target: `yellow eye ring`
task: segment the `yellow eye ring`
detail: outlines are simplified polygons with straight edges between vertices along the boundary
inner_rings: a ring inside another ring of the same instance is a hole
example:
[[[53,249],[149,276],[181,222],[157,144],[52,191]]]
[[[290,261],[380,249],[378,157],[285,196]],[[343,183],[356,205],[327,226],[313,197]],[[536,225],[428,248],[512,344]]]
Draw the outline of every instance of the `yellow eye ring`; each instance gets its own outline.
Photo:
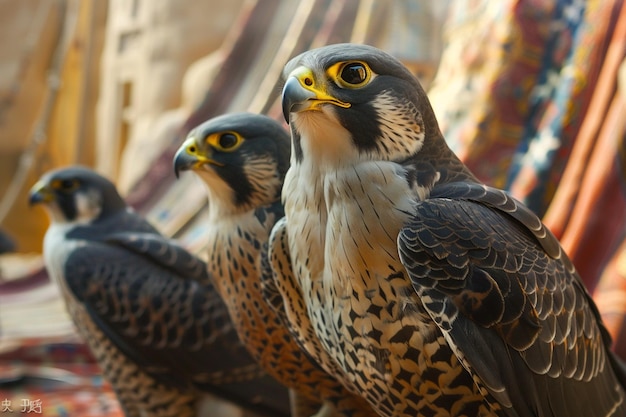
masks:
[[[354,89],[362,87],[368,84],[372,77],[372,72],[367,63],[360,61],[349,61],[345,62],[340,62],[330,67],[327,71],[327,73],[331,79],[333,79],[338,86],[344,88]]]
[[[79,181],[75,179],[56,179],[51,182],[51,187],[56,190],[60,190],[66,192],[70,192],[78,188],[79,186]]]
[[[243,141],[243,137],[236,132],[229,131],[211,134],[206,138],[206,142],[215,149],[220,151],[227,152],[231,152],[237,149],[241,145]]]

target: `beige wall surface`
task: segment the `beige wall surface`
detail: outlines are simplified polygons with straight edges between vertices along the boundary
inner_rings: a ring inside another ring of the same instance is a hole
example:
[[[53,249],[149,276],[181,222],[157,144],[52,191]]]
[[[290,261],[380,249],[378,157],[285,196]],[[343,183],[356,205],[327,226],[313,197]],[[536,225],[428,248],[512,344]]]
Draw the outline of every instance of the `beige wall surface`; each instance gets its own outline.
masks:
[[[0,52],[0,193],[3,197],[2,204],[8,204],[6,193],[16,173],[19,160],[35,132],[35,127],[45,104],[48,93],[48,74],[53,58],[55,48],[63,31],[64,9],[62,0],[25,0],[20,2],[4,1],[0,2],[0,35],[3,40]],[[15,198],[15,203],[2,222],[2,227],[16,240],[19,249],[30,250],[37,249],[40,245],[43,228],[48,224],[44,217],[31,214],[26,205],[26,191],[23,189]],[[32,176],[28,176],[25,182],[32,182]]]
[[[0,197],[0,227],[14,237],[21,252],[40,251],[42,238],[48,222],[42,209],[27,207],[27,191],[43,172],[61,166],[78,163],[90,166],[128,187],[136,180],[137,157],[146,165],[191,110],[183,98],[183,79],[190,66],[196,80],[207,78],[212,66],[202,65],[220,45],[240,9],[242,0],[223,1],[169,0],[2,0],[0,4],[0,36],[4,41],[0,45]],[[18,163],[26,152],[34,157],[32,165]],[[19,191],[11,198],[7,197],[13,187]]]
[[[241,8],[242,0],[220,1],[169,0],[140,1],[136,0],[110,0],[106,39],[102,60],[101,92],[98,108],[97,154],[96,165],[98,171],[116,178],[122,191],[130,187],[137,177],[166,144],[170,133],[176,129],[192,109],[185,106],[182,94],[182,83],[186,72],[193,63],[218,49]]]

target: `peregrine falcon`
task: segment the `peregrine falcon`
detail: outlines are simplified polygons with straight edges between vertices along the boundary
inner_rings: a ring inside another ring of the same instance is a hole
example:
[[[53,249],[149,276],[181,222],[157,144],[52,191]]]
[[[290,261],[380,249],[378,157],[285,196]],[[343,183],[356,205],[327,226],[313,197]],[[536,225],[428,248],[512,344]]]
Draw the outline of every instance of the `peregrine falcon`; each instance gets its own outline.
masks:
[[[317,361],[326,369],[339,369],[338,377],[354,392],[360,392],[382,416],[626,416],[624,368],[610,351],[610,341],[593,301],[557,240],[532,212],[502,191],[481,184],[447,146],[426,95],[416,78],[398,60],[375,48],[362,45],[338,44],[308,51],[292,59],[285,67],[282,106],[292,134],[291,164],[282,190],[286,218],[273,229],[268,249],[277,285],[286,303],[291,324]]]
[[[51,221],[44,239],[44,259],[49,275],[59,285],[68,311],[80,333],[94,354],[106,378],[111,384],[127,417],[178,417],[210,415],[210,410],[203,409],[208,393],[230,400],[256,413],[274,415],[288,415],[288,396],[286,390],[263,372],[239,341],[225,306],[209,280],[206,264],[174,242],[163,237],[146,221],[127,206],[111,182],[88,168],[69,167],[47,172],[30,191],[30,204],[44,204]]]
[[[349,393],[337,380],[326,373],[302,351],[283,323],[284,307],[274,299],[265,296],[272,293],[263,284],[264,263],[262,259],[272,227],[284,215],[280,197],[284,176],[289,166],[290,150],[290,136],[277,121],[266,116],[247,113],[234,113],[216,117],[194,128],[179,149],[174,159],[175,171],[192,170],[205,183],[209,198],[208,261],[209,272],[230,313],[231,319],[241,339],[252,355],[268,373],[293,391],[300,407],[294,407],[294,415],[308,415],[321,409],[322,401],[326,402],[324,412],[339,416],[377,416],[362,398]]]

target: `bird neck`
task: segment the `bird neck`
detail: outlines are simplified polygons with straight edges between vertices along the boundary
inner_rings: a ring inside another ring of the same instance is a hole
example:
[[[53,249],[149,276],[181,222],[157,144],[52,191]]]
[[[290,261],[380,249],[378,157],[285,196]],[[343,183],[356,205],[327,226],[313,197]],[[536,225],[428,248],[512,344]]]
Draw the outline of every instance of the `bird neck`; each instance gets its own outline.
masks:
[[[294,270],[307,271],[301,280],[303,285],[320,288],[320,296],[327,301],[331,293],[339,297],[349,296],[353,290],[364,291],[378,286],[378,278],[400,269],[395,237],[413,212],[413,193],[398,164],[390,161],[365,161],[348,169],[337,171],[331,174],[322,172],[316,178],[311,171],[302,171],[306,166],[301,165],[293,167],[293,172],[289,172],[285,184],[285,212],[287,219],[290,250]]]
[[[237,203],[234,191],[227,186],[217,189],[213,186],[207,186],[206,188],[208,199],[208,216],[211,223],[219,222],[229,218],[238,216],[250,210],[242,205]]]
[[[102,202],[102,213],[111,213],[111,214],[123,211],[126,211],[127,205],[120,195],[116,192],[113,194],[105,195]]]
[[[436,133],[427,137],[426,138],[422,147],[416,156],[417,159],[432,166],[435,172],[439,173],[438,184],[460,181],[476,182],[480,182],[464,163],[455,154],[449,147],[445,139],[438,129]]]
[[[214,222],[224,221],[226,219],[237,218],[253,214],[256,208],[269,206],[280,200],[280,192],[274,189],[278,187],[267,187],[259,192],[253,191],[245,201],[238,200],[236,193],[232,188],[225,186],[219,189],[207,186],[208,204],[208,211],[209,221]]]

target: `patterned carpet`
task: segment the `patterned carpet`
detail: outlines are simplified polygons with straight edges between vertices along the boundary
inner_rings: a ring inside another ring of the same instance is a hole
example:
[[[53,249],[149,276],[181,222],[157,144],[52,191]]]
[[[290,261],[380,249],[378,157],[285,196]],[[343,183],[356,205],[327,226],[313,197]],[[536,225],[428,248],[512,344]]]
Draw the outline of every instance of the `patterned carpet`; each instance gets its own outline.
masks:
[[[47,417],[123,417],[122,412],[109,385],[102,378],[98,367],[86,347],[80,343],[55,343],[49,339],[31,339],[24,341],[17,349],[0,354],[0,414],[11,411],[15,414],[41,414]]]

